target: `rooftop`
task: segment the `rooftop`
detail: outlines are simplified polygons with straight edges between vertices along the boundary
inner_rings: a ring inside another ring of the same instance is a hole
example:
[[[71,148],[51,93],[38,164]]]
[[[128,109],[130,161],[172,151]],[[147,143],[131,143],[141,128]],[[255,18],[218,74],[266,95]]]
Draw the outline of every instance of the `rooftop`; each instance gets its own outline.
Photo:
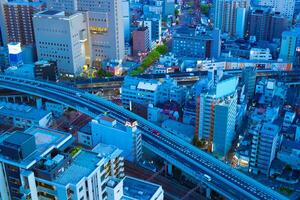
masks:
[[[5,139],[5,142],[8,143],[18,146],[25,142],[34,136],[32,135],[18,131],[13,134],[12,134]]]
[[[116,147],[112,145],[102,144],[104,143],[100,143],[98,144],[94,147],[92,151],[98,154],[99,156],[107,158],[112,158],[116,156],[119,156],[121,154],[122,150],[121,150]]]
[[[103,159],[104,158],[100,156],[96,153],[84,150],[81,150],[68,167],[56,178],[53,182],[63,185],[72,184],[76,184],[81,180],[86,177],[90,175],[100,164]]]
[[[0,143],[5,140],[8,139],[9,141],[16,140],[12,142],[16,143],[22,142],[23,139],[28,139],[30,134],[31,135],[35,137],[36,148],[35,151],[28,156],[22,160],[18,161],[13,161],[10,159],[5,158],[5,157],[0,154],[0,161],[2,161],[6,163],[10,163],[14,165],[18,166],[22,168],[28,168],[30,167],[53,149],[62,147],[65,143],[71,139],[72,137],[73,136],[68,133],[62,132],[56,130],[44,128],[37,127],[33,127],[28,129],[23,133],[18,133],[16,136],[12,137],[12,133],[13,134],[17,132],[11,133],[3,133],[0,137]]]
[[[122,197],[122,200],[130,199],[149,200],[153,197],[154,194],[158,191],[161,186],[153,183],[148,182],[138,179],[131,177],[125,177],[123,183],[124,193],[124,197]]]

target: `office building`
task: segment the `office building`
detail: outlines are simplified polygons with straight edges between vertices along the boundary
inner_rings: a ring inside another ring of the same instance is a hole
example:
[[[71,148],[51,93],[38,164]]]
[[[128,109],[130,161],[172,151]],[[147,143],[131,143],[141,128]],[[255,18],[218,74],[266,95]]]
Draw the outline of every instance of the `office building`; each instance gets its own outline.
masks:
[[[71,146],[73,139],[71,135],[54,130],[33,127],[23,132],[6,133],[1,135],[1,140],[0,147],[1,151],[0,156],[0,176],[1,180],[0,185],[0,194],[3,199],[72,199],[76,200],[80,199],[85,200],[90,199],[101,200],[107,199],[107,182],[111,177],[121,179],[124,177],[123,158],[120,156],[121,150],[114,148],[103,148],[100,146],[90,151]]]
[[[218,58],[220,55],[221,42],[220,37],[220,31],[215,29],[216,30],[207,30],[204,28],[199,27],[195,28],[183,27],[179,27],[181,28],[176,29],[173,35],[172,51],[176,56],[181,57],[191,57],[200,59],[211,58]]]
[[[298,48],[298,52],[300,48],[300,35],[298,31],[293,30],[291,31],[286,31],[282,33],[282,37],[280,51],[279,58],[283,59],[284,60],[288,60],[293,61],[296,55]]]
[[[292,20],[294,14],[295,4],[295,0],[258,0],[257,3],[260,6],[266,6],[274,8],[275,12],[279,12],[280,13],[284,16],[290,20]]]
[[[88,33],[90,42],[89,40],[90,51],[88,58],[91,65],[95,66],[99,66],[102,60],[107,60],[115,59],[119,60],[124,58],[125,54],[125,49],[124,30],[123,19],[122,4],[121,0],[102,0],[98,1],[90,0],[68,0],[66,4],[60,3],[66,1],[48,0],[47,0],[50,9],[52,5],[54,9],[68,11],[73,10],[73,12],[80,11],[86,13],[86,16],[89,33]]]
[[[120,60],[124,58],[125,49],[124,40],[124,30],[122,9],[122,5],[121,0],[103,0],[99,1],[89,0],[79,0],[78,7],[78,11],[87,11],[88,26],[90,31],[91,57],[91,63],[97,65],[100,61],[108,59],[115,59]]]
[[[35,79],[41,80],[45,80],[50,81],[57,82],[59,78],[59,75],[57,67],[56,62],[40,61],[36,61],[34,65],[34,73]]]
[[[248,0],[216,0],[214,4],[214,27],[220,29],[222,33],[227,33],[227,34],[235,36],[236,35],[241,36],[245,29],[246,20],[246,16],[250,5],[250,1]]]
[[[86,28],[86,23],[85,16],[80,13],[69,15],[62,11],[48,10],[50,11],[45,11],[35,14],[33,18],[36,42],[38,58],[40,60],[55,61],[59,72],[66,75],[78,75],[81,73],[83,65],[85,64],[85,48],[84,48],[87,37]]]
[[[138,162],[141,158],[142,154],[141,137],[141,133],[136,126],[136,122],[132,122],[128,121],[124,124],[118,122],[114,119],[104,115],[102,115],[97,117],[80,129],[78,133],[78,142],[83,145],[93,147],[100,143],[109,144],[113,145],[123,150],[122,154],[125,158],[127,160],[134,162]]]
[[[209,83],[204,84],[200,84],[197,89],[198,90],[196,108],[196,116],[195,137],[201,140],[206,140],[208,143],[208,151],[213,152],[222,157],[226,155],[231,146],[232,141],[235,135],[235,124],[236,116],[237,98],[236,89],[238,81],[236,77],[232,77],[228,78],[227,77],[220,80],[214,80],[210,79]],[[213,84],[217,81],[216,85]]]
[[[36,108],[30,106],[12,103],[4,102],[0,102],[0,124],[11,126],[18,128],[28,128],[32,126],[48,127],[51,125],[52,121],[52,113],[48,111],[40,109],[36,109]]]
[[[264,123],[261,128],[260,130],[252,132],[253,136],[252,141],[252,145],[250,163],[250,171],[254,173],[258,173],[259,172],[267,175],[272,161],[275,157],[276,153],[276,149],[279,137],[279,133],[280,129],[277,125],[270,123]]]
[[[286,17],[277,12],[273,12],[269,7],[262,7],[258,8],[253,8],[250,13],[249,16],[249,35],[251,36],[255,36],[256,40],[258,41],[263,40],[267,40],[271,41],[274,39],[280,39],[281,37],[282,32],[288,29],[288,21]]]
[[[1,1],[0,5],[3,12],[2,15],[2,25],[4,26],[2,30],[2,35],[5,45],[11,42],[20,42],[22,46],[27,45],[31,45],[35,43],[32,19],[34,14],[41,11],[45,9],[45,3],[37,1],[24,1],[14,0],[12,1]]]
[[[147,27],[139,27],[137,30],[133,31],[132,36],[133,45],[132,46],[132,52],[134,56],[139,56],[140,54],[147,53],[150,49],[150,37],[149,28]]]

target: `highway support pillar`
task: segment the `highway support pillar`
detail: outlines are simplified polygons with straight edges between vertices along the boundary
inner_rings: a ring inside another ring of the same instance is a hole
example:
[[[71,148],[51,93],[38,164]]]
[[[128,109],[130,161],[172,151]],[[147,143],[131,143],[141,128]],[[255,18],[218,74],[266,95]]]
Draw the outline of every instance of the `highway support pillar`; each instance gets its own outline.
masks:
[[[167,163],[167,171],[168,175],[172,176],[173,174],[173,168],[172,170],[173,167],[171,163]]]
[[[37,98],[36,101],[36,105],[37,109],[40,109],[38,110],[42,109],[42,99],[41,98]]]
[[[211,199],[211,189],[207,187],[206,190],[206,197],[207,199]]]

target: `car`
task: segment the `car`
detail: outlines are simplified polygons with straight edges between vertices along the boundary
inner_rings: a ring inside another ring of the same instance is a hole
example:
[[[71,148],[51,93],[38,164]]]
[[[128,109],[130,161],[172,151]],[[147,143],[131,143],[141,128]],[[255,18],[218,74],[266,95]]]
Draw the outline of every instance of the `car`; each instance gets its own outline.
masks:
[[[205,174],[203,176],[206,180],[210,182],[212,179],[209,175]]]
[[[160,134],[160,132],[156,130],[154,130],[151,132],[159,136]]]
[[[81,97],[81,94],[78,92],[76,92],[76,96]]]

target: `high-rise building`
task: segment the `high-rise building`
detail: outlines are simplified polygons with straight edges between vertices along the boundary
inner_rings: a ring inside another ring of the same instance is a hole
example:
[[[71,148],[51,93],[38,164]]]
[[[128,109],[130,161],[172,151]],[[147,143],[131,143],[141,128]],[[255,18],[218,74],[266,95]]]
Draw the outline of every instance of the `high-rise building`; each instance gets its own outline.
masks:
[[[269,169],[271,165],[271,163],[274,158],[276,154],[276,150],[278,142],[279,137],[278,135],[280,130],[278,126],[274,124],[270,123],[264,123],[261,128],[260,130],[252,132],[253,136],[252,141],[252,145],[250,161],[250,169],[253,173],[257,173],[260,172],[264,174],[268,174]]]
[[[245,94],[248,99],[252,99],[254,95],[256,83],[256,68],[251,66],[248,66],[244,68],[242,72],[242,81],[244,85],[245,83]]]
[[[200,27],[195,28],[181,27],[174,32],[173,36],[172,51],[176,56],[181,57],[189,57],[205,59],[206,58],[218,58],[220,55],[221,42],[220,35],[220,31],[216,29],[212,30],[206,30]]]
[[[290,20],[293,18],[295,6],[295,0],[257,0],[257,4],[260,6],[266,6],[271,7],[275,9],[275,12],[279,12],[280,13],[284,16]]]
[[[121,0],[87,0],[79,0],[78,9],[80,11],[87,11],[88,26],[90,31],[91,55],[91,61],[95,64],[103,60],[115,59],[119,60],[124,58],[125,51],[124,38],[124,30],[122,8]]]
[[[236,12],[237,18],[235,32],[235,36],[237,36],[239,38],[243,38],[245,34],[246,24],[247,21],[246,20],[247,9],[242,7],[238,7]]]
[[[149,28],[147,27],[139,27],[137,30],[133,31],[132,35],[132,39],[133,43],[132,48],[133,55],[138,56],[139,53],[147,53],[150,49],[150,37]]]
[[[20,42],[22,46],[25,45],[31,45],[35,43],[34,36],[32,18],[34,14],[45,9],[46,4],[38,1],[22,1],[14,0],[11,1],[0,3],[0,6],[2,6],[2,27],[2,36],[4,40],[4,44],[11,42]]]
[[[241,33],[244,31],[246,22],[246,17],[250,4],[250,0],[217,0],[215,1],[214,10],[214,27],[220,29],[222,33],[227,33],[230,35],[236,35],[241,36]]]
[[[208,141],[208,150],[217,154],[221,156],[225,156],[230,148],[232,142],[235,135],[235,127],[237,100],[237,96],[236,89],[238,81],[236,77],[232,77],[228,78],[223,78],[215,84],[212,82],[216,82],[211,79],[210,84],[200,85],[198,89],[200,93],[197,95],[196,112],[196,121],[195,138],[199,140],[204,140]]]
[[[282,33],[282,36],[281,45],[279,58],[283,59],[284,60],[292,60],[294,59],[296,55],[296,51],[300,51],[300,37],[299,28],[298,31],[294,30],[290,31],[286,31]]]
[[[230,96],[223,99],[220,99],[212,105],[214,112],[214,122],[213,139],[212,137],[213,142],[213,146],[212,151],[222,156],[226,156],[227,153],[231,147],[235,134],[236,117],[237,111],[237,94],[235,93]]]
[[[5,20],[4,10],[4,6],[3,6],[6,2],[7,4],[7,0],[0,0],[0,28],[1,40],[1,44],[0,46],[6,46],[8,42],[7,35]]]
[[[122,0],[122,7],[123,17],[124,33],[124,38],[126,43],[129,43],[131,39],[130,24],[130,9],[129,4],[130,4],[129,0]]]
[[[71,13],[78,10],[78,4],[79,0],[45,0],[46,4],[47,2],[47,7],[50,9],[62,11],[67,11],[65,12]]]
[[[281,37],[282,32],[288,29],[288,22],[287,18],[283,16],[279,13],[278,12],[274,12],[268,7],[262,7],[258,8],[254,8],[252,9],[250,14],[249,15],[249,35],[251,36],[255,36],[257,41],[263,40],[267,40],[271,41],[274,39],[280,39]]]
[[[68,75],[78,75],[81,73],[83,65],[85,64],[85,44],[87,36],[86,29],[86,24],[85,17],[82,13],[78,13],[69,15],[62,11],[48,10],[50,11],[43,11],[34,15],[33,19],[36,42],[37,52],[39,60],[56,61],[58,69],[60,73]]]
[[[48,5],[49,9],[51,6],[57,10],[71,11],[81,11],[86,13],[86,15],[89,33],[88,33],[90,41],[90,63],[95,66],[99,66],[102,60],[108,60],[115,59],[119,60],[124,58],[125,54],[125,49],[124,30],[123,19],[122,4],[121,0],[69,0],[64,4],[59,2],[66,2],[63,0],[59,1],[55,0],[47,0]]]

